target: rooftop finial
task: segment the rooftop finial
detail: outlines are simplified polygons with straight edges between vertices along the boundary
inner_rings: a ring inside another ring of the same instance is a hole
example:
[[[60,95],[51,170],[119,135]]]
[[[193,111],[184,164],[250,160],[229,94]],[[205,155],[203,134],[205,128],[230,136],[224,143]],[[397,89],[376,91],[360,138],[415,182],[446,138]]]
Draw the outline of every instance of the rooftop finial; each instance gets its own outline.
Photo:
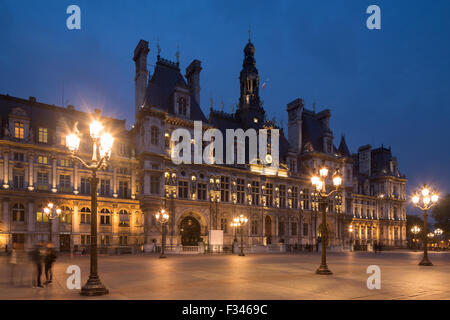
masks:
[[[213,99],[214,98],[210,97],[210,109],[213,110]]]
[[[231,104],[231,113],[234,114],[234,106],[235,105]]]
[[[175,54],[177,62],[177,64],[179,64],[179,60],[180,54],[179,46],[177,44],[177,50]]]
[[[161,48],[159,42],[159,37],[157,40],[157,55],[158,59],[160,58]]]
[[[316,111],[316,104],[317,103],[313,102],[313,113],[317,112]]]
[[[248,42],[251,42],[251,28],[249,24],[248,35]]]
[[[223,113],[224,109],[224,103],[222,99],[221,104],[221,110]]]

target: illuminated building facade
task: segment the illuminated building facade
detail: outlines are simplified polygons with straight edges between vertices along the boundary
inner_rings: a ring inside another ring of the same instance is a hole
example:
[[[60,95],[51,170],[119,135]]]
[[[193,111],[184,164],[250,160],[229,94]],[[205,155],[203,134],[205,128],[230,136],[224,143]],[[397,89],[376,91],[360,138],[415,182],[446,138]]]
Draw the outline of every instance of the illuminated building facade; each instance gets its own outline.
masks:
[[[211,101],[209,118],[200,109],[200,74],[202,69],[200,61],[194,60],[182,76],[179,63],[161,58],[159,52],[152,75],[147,68],[148,42],[141,40],[136,47],[133,58],[136,67],[135,88],[135,121],[132,130],[126,130],[125,121],[102,117],[106,127],[114,128],[115,143],[111,161],[107,169],[101,172],[99,188],[99,246],[105,250],[160,242],[161,229],[154,216],[162,208],[166,208],[170,216],[167,226],[167,241],[170,248],[193,248],[202,242],[208,245],[208,231],[221,229],[224,233],[224,246],[231,246],[236,232],[230,225],[234,217],[244,214],[248,219],[244,232],[246,245],[259,248],[281,247],[281,243],[313,248],[320,238],[319,227],[321,220],[310,179],[324,164],[332,170],[338,169],[343,177],[343,192],[328,203],[327,223],[330,247],[338,249],[346,247],[352,242],[362,248],[377,241],[386,246],[406,246],[406,178],[400,174],[396,160],[387,148],[373,149],[369,146],[360,147],[357,154],[351,155],[343,136],[337,148],[329,124],[330,110],[317,111],[306,109],[301,98],[287,104],[288,120],[287,133],[273,121],[267,119],[259,93],[260,81],[255,59],[255,48],[250,40],[244,49],[244,59],[240,77],[240,101],[231,114],[214,109]],[[41,210],[49,200],[55,201],[64,210],[59,222],[53,224],[54,245],[62,251],[86,247],[89,241],[90,204],[88,172],[69,160],[63,137],[76,121],[83,133],[92,116],[101,117],[99,110],[93,115],[75,110],[71,105],[65,108],[39,103],[33,98],[26,100],[1,95],[0,179],[2,183],[0,191],[0,245],[31,247],[36,241],[48,239],[48,224]],[[174,164],[170,158],[174,144],[169,137],[175,128],[186,128],[194,135],[194,121],[201,121],[204,129],[217,128],[223,132],[227,129],[279,129],[280,168],[274,170],[257,162],[245,165]]]

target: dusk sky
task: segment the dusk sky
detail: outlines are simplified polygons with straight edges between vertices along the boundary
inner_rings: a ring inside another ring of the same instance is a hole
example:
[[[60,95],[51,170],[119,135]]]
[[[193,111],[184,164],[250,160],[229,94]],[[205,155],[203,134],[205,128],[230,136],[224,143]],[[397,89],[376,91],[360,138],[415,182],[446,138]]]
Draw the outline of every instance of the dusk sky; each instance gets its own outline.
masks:
[[[193,59],[202,60],[201,87],[201,106],[207,117],[209,112],[209,99],[213,97],[215,108],[219,109],[222,99],[227,112],[231,111],[231,104],[236,104],[239,96],[239,75],[250,26],[252,41],[256,48],[256,59],[261,81],[267,83],[266,88],[260,90],[268,118],[287,121],[286,104],[298,97],[303,98],[308,109],[315,101],[317,111],[328,107],[332,112],[331,125],[337,145],[343,133],[352,152],[364,144],[391,146],[393,154],[398,157],[400,170],[408,177],[407,194],[426,181],[443,193],[450,192],[450,18],[450,1],[378,1],[323,1],[130,1],[56,1],[0,0],[0,93],[25,98],[35,96],[39,102],[61,105],[63,82],[65,104],[73,104],[75,108],[84,110],[102,108],[105,114],[127,120],[128,128],[134,121],[134,73],[133,50],[140,39],[149,40],[149,68],[152,73],[156,57],[156,42],[159,37],[163,58],[175,60],[175,53],[179,45],[182,72]],[[81,30],[68,30],[66,26],[66,7],[75,3],[81,7]],[[381,30],[368,30],[366,26],[366,8],[373,3],[381,7]]]

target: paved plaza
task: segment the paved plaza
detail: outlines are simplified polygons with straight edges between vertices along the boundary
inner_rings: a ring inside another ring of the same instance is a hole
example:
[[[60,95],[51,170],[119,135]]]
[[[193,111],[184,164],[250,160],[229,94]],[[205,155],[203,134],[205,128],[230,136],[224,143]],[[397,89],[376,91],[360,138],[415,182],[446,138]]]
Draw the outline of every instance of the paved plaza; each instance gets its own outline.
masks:
[[[165,259],[159,259],[157,255],[135,255],[103,256],[99,257],[99,268],[102,281],[111,292],[107,296],[92,298],[81,297],[77,290],[67,290],[66,281],[69,275],[64,273],[69,265],[78,265],[81,269],[82,285],[87,280],[89,269],[89,256],[76,257],[60,256],[54,268],[55,281],[52,285],[43,289],[30,287],[30,273],[25,274],[26,286],[11,286],[8,257],[0,256],[0,299],[284,299],[450,299],[450,253],[436,252],[430,253],[430,260],[436,265],[432,267],[422,267],[417,265],[423,254],[419,252],[389,251],[378,255],[366,252],[329,253],[328,258],[329,267],[335,273],[330,276],[316,275],[315,271],[320,261],[320,253],[296,254],[255,254],[242,257],[234,255],[212,255],[169,256]],[[381,289],[368,290],[366,283],[367,279],[370,275],[366,272],[368,265],[378,265],[381,270]]]

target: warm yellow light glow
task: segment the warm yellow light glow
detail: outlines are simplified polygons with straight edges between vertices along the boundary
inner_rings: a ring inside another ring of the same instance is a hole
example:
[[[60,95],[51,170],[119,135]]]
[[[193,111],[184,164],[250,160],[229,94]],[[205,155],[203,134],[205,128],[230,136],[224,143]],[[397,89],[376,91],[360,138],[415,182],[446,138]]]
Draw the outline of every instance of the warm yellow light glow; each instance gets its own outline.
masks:
[[[336,186],[340,186],[342,183],[342,178],[339,176],[335,176],[333,179],[333,184]]]
[[[320,191],[321,190],[323,189],[323,181],[318,180],[320,181],[314,186],[316,186],[316,190]]]
[[[424,188],[422,191],[422,194],[424,197],[428,196],[429,192],[429,189],[428,188]]]
[[[417,204],[419,201],[420,200],[418,196],[416,195],[415,194],[412,198],[412,202],[415,204]]]
[[[165,133],[165,137],[167,138],[171,135],[169,133]]]
[[[50,209],[47,207],[45,208],[44,209],[44,213],[46,213],[48,215],[50,213]]]
[[[434,237],[434,233],[430,232],[429,234],[428,232],[428,237],[433,238]]]
[[[54,204],[50,202],[50,204],[49,202],[47,206],[51,209],[53,208]]]
[[[317,176],[313,176],[311,179],[312,186],[313,184],[314,186],[318,184],[320,181],[320,180]]]
[[[412,233],[417,234],[421,231],[421,228],[417,226],[413,226],[413,228],[411,230]]]
[[[431,199],[429,197],[425,197],[424,199],[423,197],[423,201],[425,205],[428,205],[430,203]]]
[[[325,177],[328,176],[328,169],[326,167],[322,167],[319,171],[321,177]]]
[[[100,122],[96,121],[93,121],[90,125],[90,134],[93,139],[95,139],[99,138],[102,130],[103,130],[103,126]]]
[[[66,136],[66,145],[72,153],[78,150],[80,143],[80,139],[77,135],[73,134],[70,134]]]
[[[165,172],[165,176],[167,179],[170,175],[169,172]]]
[[[437,228],[434,232],[435,234],[439,236],[440,235],[443,233],[443,230],[439,228]]]
[[[111,134],[107,133],[103,133],[100,139],[100,153],[101,157],[108,156],[110,156],[114,140],[114,139]]]
[[[56,210],[56,214],[59,215],[60,215],[62,211],[60,210],[62,209],[58,208]]]
[[[433,194],[431,197],[431,201],[434,203],[438,201],[439,197],[437,194]]]
[[[193,175],[191,178],[192,181],[196,181],[196,176]]]

